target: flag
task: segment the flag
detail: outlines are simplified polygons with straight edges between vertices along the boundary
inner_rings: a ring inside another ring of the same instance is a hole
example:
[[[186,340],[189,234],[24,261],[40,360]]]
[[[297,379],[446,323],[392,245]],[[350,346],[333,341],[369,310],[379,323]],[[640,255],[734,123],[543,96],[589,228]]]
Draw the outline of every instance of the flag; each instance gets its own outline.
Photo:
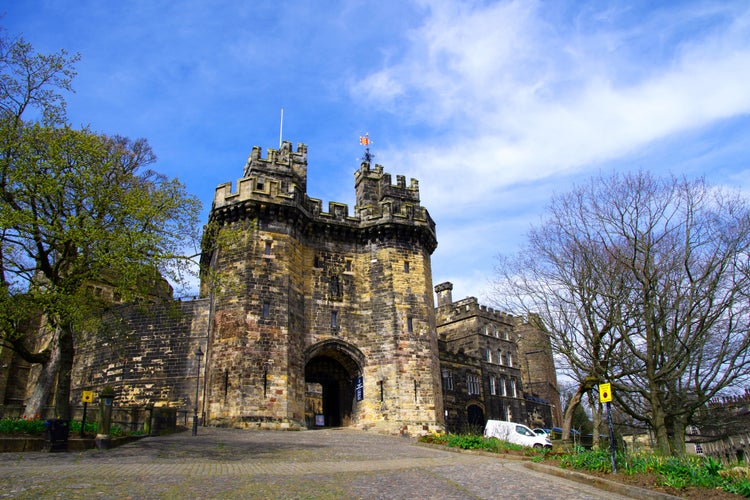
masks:
[[[369,135],[365,135],[367,136],[360,136],[360,144],[364,146],[369,146],[370,142],[369,137]]]

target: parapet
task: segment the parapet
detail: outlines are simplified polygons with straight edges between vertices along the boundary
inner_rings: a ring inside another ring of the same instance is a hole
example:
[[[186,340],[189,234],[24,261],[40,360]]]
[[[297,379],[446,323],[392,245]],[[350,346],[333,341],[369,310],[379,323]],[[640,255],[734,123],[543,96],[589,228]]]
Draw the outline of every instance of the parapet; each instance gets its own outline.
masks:
[[[438,296],[438,311],[439,319],[446,322],[455,321],[475,316],[490,320],[507,323],[515,325],[518,322],[519,318],[505,312],[500,311],[479,303],[477,297],[468,297],[452,302],[452,291],[453,285],[449,281],[436,285],[434,289]]]
[[[362,163],[360,170],[355,173],[355,185],[357,204],[353,215],[348,214],[348,205],[334,201],[328,204],[328,212],[323,212],[323,201],[308,196],[306,191],[307,169],[307,146],[299,143],[296,151],[292,151],[291,143],[285,141],[278,150],[268,149],[267,158],[262,158],[260,147],[254,146],[243,170],[244,177],[238,180],[236,191],[232,191],[232,183],[224,183],[216,188],[212,210],[212,218],[225,219],[231,212],[233,217],[239,216],[252,204],[260,204],[265,207],[274,206],[283,206],[298,213],[310,222],[343,224],[354,230],[364,229],[373,234],[372,228],[385,226],[418,231],[420,239],[432,253],[437,244],[434,222],[425,208],[419,204],[419,182],[413,178],[407,187],[405,176],[396,175],[396,184],[391,184],[391,175],[383,171],[383,166],[377,165],[371,170],[369,162]]]
[[[357,210],[375,206],[381,202],[387,201],[408,203],[418,206],[420,201],[419,194],[419,184],[417,180],[412,178],[408,187],[406,185],[406,178],[402,175],[396,175],[396,184],[392,184],[392,175],[384,171],[382,165],[376,164],[372,170],[369,162],[363,162],[355,173],[355,185]]]
[[[307,146],[302,143],[298,143],[296,151],[292,151],[292,144],[288,141],[283,141],[279,149],[267,149],[267,158],[262,158],[260,146],[254,146],[247,160],[243,174],[243,178],[249,177],[255,174],[265,174],[279,177],[299,187],[302,192],[306,192],[307,170]]]

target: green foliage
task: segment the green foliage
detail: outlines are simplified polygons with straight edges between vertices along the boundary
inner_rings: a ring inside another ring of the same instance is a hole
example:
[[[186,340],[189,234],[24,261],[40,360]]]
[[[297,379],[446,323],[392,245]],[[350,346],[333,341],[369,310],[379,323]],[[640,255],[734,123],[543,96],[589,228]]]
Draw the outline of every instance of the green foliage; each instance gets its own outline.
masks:
[[[750,480],[746,478],[742,478],[732,481],[722,487],[725,491],[748,498],[750,498]]]
[[[471,450],[482,450],[497,453],[503,453],[512,450],[516,451],[525,450],[537,455],[541,452],[518,445],[499,440],[496,438],[486,438],[480,435],[472,434],[445,434],[433,433],[419,438],[420,442],[444,445],[450,447]]]
[[[565,456],[561,459],[561,466],[565,468],[583,469],[588,470],[602,472],[611,472],[611,459],[608,451],[604,450],[592,450],[583,452],[570,454]]]
[[[97,432],[97,422],[87,421],[85,426],[85,430],[84,432],[89,434],[93,434]],[[69,427],[71,433],[76,433],[80,434],[81,430],[81,426],[82,422],[74,420],[70,422]]]
[[[21,434],[40,435],[44,433],[46,429],[45,421],[34,419],[12,418],[4,418],[0,420],[0,434]]]
[[[666,457],[649,454],[635,454],[629,455],[620,452],[616,454],[618,473],[629,475],[651,473],[657,475],[659,484],[679,490],[688,487],[694,487],[711,489],[720,488],[733,493],[750,497],[750,482],[746,476],[741,474],[728,474],[721,463],[714,458],[688,457]],[[561,462],[562,467],[606,473],[611,473],[611,458],[609,452],[605,450],[591,450],[573,453],[562,457]]]
[[[38,419],[10,418],[0,419],[0,435],[16,435],[20,434],[41,435],[45,433],[46,427],[46,422]],[[127,432],[117,425],[112,425],[110,429],[110,435],[114,437],[129,435],[138,435],[142,433],[138,432]],[[74,420],[69,422],[69,432],[72,434],[80,434],[82,422]],[[94,435],[97,431],[97,422],[87,421],[85,427],[85,433]]]

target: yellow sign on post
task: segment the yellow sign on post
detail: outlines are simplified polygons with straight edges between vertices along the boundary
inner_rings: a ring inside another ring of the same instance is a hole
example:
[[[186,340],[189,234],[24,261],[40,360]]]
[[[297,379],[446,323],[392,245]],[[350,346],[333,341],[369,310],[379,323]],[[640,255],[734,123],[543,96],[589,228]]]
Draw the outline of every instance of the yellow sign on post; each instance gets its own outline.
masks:
[[[82,391],[82,402],[85,403],[91,403],[93,400],[93,391]]]
[[[599,384],[599,388],[600,402],[605,403],[612,401],[611,383],[603,383]]]

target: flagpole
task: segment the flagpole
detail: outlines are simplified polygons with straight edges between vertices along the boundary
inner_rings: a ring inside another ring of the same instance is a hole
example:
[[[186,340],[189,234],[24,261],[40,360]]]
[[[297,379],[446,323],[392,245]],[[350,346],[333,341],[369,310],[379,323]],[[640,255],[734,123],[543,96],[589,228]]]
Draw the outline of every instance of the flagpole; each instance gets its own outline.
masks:
[[[283,122],[283,118],[284,110],[282,106],[281,111],[280,123],[279,142],[279,148],[281,148],[282,142]]]

